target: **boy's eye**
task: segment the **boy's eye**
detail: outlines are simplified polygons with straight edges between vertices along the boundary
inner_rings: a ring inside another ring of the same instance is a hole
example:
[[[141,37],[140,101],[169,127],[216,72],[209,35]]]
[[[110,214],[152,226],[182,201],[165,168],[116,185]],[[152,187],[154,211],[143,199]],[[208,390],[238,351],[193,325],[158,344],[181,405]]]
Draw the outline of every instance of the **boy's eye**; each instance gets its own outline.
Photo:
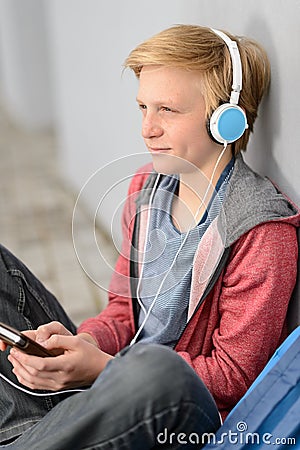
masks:
[[[165,106],[161,106],[160,108],[159,106],[160,111],[169,112],[173,112],[174,110],[169,107]],[[142,111],[146,111],[147,110],[147,106],[144,104],[138,104],[138,108]]]

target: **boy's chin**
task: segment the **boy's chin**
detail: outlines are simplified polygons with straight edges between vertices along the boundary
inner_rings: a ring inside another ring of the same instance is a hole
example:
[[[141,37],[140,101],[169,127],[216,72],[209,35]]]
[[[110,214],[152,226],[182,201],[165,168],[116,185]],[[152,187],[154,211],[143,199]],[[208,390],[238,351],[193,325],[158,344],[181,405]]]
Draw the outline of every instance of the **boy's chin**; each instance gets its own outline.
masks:
[[[155,171],[162,174],[166,175],[186,173],[191,173],[198,169],[194,165],[187,161],[179,157],[166,153],[158,153],[156,154],[152,153],[153,166]]]

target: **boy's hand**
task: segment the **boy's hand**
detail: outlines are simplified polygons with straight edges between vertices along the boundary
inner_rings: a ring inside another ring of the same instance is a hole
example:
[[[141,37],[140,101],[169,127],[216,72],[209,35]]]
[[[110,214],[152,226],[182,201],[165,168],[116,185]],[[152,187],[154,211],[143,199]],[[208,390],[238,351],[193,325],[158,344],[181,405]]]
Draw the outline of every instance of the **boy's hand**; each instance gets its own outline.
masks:
[[[13,372],[21,383],[32,389],[39,389],[55,391],[59,390],[85,386],[92,384],[103,369],[112,356],[105,353],[100,350],[91,336],[82,335],[74,336],[61,324],[57,322],[51,322],[51,323],[41,326],[36,330],[23,332],[28,336],[49,350],[59,349],[63,352],[59,356],[42,358],[26,354],[12,347],[8,358],[13,366]]]

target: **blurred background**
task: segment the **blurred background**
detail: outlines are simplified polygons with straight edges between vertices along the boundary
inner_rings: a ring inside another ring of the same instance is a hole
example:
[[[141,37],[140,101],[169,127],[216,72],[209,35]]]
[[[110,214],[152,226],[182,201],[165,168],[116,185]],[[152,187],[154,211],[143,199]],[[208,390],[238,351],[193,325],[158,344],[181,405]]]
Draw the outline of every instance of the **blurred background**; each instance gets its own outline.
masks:
[[[140,117],[135,100],[137,83],[132,74],[122,70],[122,65],[131,48],[162,29],[178,23],[190,23],[219,28],[257,39],[267,50],[272,64],[272,82],[269,95],[262,104],[252,140],[245,158],[254,169],[272,178],[296,203],[300,204],[299,100],[300,46],[300,0],[190,0],[154,0],[147,2],[136,0],[112,0],[105,2],[97,0],[0,0],[0,223],[1,243],[13,250],[58,297],[76,323],[100,310],[106,303],[106,291],[121,239],[119,220],[122,204],[130,177],[146,157],[140,133]]]

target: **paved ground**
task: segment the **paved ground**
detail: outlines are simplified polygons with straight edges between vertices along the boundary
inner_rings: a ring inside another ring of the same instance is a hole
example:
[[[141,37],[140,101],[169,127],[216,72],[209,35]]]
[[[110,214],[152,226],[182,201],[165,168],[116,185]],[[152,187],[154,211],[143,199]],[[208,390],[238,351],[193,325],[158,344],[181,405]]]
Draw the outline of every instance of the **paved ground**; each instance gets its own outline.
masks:
[[[57,297],[64,306],[71,317],[77,324],[85,318],[98,313],[106,303],[107,294],[88,278],[78,261],[74,250],[72,238],[72,214],[77,194],[68,191],[57,167],[56,146],[54,137],[50,132],[30,133],[12,126],[0,109],[0,237],[1,243],[17,254]],[[116,257],[110,242],[101,230],[97,230],[98,241],[105,249],[113,265]],[[90,221],[85,211],[80,211],[80,235],[84,242],[85,232],[90,226]],[[89,245],[80,245],[80,256],[88,262],[92,256]],[[102,286],[108,286],[110,272],[99,267]]]

